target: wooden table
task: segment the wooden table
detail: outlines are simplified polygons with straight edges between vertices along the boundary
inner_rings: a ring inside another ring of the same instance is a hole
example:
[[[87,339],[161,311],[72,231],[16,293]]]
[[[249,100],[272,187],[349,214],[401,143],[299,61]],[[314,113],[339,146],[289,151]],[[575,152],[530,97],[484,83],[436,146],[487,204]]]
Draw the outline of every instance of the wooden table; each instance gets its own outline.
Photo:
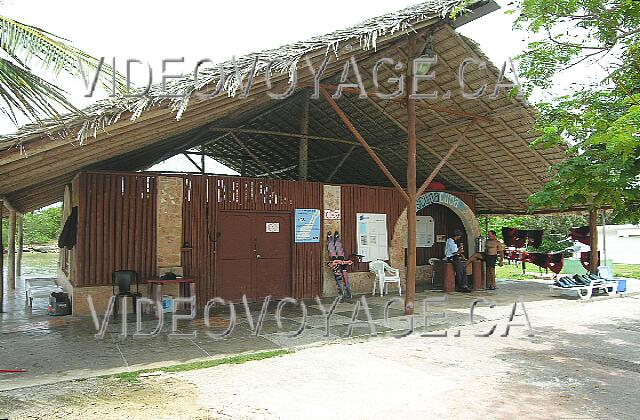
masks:
[[[161,305],[162,297],[162,286],[166,284],[180,284],[178,285],[189,284],[189,292],[190,296],[195,296],[196,292],[196,288],[195,279],[191,277],[179,277],[175,279],[168,279],[152,278],[143,280],[143,283],[147,283],[148,293],[148,297],[155,301],[153,302]],[[155,286],[155,299],[153,299],[153,290]],[[186,307],[186,304],[183,305]]]

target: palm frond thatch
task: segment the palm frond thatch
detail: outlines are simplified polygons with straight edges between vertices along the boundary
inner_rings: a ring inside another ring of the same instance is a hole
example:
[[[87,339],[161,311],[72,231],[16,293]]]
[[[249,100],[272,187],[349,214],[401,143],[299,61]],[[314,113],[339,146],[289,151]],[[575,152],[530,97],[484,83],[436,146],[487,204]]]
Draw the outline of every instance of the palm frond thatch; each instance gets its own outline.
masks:
[[[88,138],[97,135],[98,131],[119,120],[124,113],[131,113],[131,120],[135,120],[144,112],[154,107],[164,106],[175,112],[177,121],[181,118],[194,94],[205,89],[213,87],[222,82],[222,93],[235,97],[239,87],[254,67],[256,76],[264,75],[269,62],[275,61],[279,62],[270,70],[284,74],[293,74],[302,58],[311,52],[325,49],[326,53],[337,52],[340,46],[347,42],[358,42],[363,49],[375,49],[378,38],[404,31],[410,31],[415,22],[420,22],[432,18],[444,18],[455,8],[469,2],[465,0],[429,0],[402,10],[366,20],[351,27],[258,53],[253,53],[203,69],[196,81],[193,74],[168,82],[164,88],[159,84],[152,86],[146,94],[140,97],[127,97],[119,95],[99,101],[83,110],[83,117],[71,114],[62,117],[62,121],[46,121],[37,125],[32,124],[24,126],[15,133],[0,137],[0,150],[12,147],[20,147],[31,138],[44,134],[66,137],[73,136],[81,145]]]

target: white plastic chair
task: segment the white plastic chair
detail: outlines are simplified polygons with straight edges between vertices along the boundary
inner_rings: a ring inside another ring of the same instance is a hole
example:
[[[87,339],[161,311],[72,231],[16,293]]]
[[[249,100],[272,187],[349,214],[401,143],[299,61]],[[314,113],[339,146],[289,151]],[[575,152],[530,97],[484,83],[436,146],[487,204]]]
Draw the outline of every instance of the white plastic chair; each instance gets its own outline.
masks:
[[[374,281],[373,290],[373,294],[375,297],[376,287],[379,286],[380,290],[380,296],[384,296],[385,290],[389,283],[397,283],[400,297],[401,293],[400,273],[399,269],[393,268],[385,262],[381,260],[369,262],[369,268],[370,272],[374,273],[376,277]],[[388,287],[387,292],[388,294]]]
[[[601,278],[606,279],[608,280],[613,278],[613,275],[609,266],[599,266],[598,269],[598,274]]]
[[[606,291],[609,293],[617,293],[618,285],[618,280],[622,278],[614,277],[610,267],[608,266],[598,266],[598,276],[605,280],[607,287]]]

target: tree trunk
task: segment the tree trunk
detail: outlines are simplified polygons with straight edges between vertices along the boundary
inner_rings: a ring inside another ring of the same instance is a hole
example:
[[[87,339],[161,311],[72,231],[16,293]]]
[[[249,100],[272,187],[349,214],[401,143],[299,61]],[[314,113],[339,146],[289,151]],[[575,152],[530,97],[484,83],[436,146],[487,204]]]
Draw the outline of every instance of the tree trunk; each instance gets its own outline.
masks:
[[[590,268],[590,272],[596,274],[598,273],[599,260],[598,249],[598,233],[597,229],[598,217],[598,210],[590,210],[589,217],[590,237],[591,245]]]

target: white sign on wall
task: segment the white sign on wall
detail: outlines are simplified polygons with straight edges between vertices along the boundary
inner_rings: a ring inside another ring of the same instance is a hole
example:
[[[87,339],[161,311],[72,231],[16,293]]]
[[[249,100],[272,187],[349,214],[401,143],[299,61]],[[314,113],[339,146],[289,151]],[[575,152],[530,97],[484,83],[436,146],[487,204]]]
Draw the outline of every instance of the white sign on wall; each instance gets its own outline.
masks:
[[[279,223],[266,223],[266,232],[269,233],[279,233],[280,231]]]
[[[388,247],[387,218],[387,214],[357,213],[356,217],[358,254],[363,256],[361,261],[368,262],[378,260],[389,260]]]
[[[338,208],[337,210],[324,210],[324,219],[327,220],[339,220],[341,217],[341,212]]]
[[[425,247],[431,247],[434,245],[435,239],[434,218],[430,216],[416,216],[416,248]],[[404,241],[404,247],[407,248],[407,236],[405,232]]]

